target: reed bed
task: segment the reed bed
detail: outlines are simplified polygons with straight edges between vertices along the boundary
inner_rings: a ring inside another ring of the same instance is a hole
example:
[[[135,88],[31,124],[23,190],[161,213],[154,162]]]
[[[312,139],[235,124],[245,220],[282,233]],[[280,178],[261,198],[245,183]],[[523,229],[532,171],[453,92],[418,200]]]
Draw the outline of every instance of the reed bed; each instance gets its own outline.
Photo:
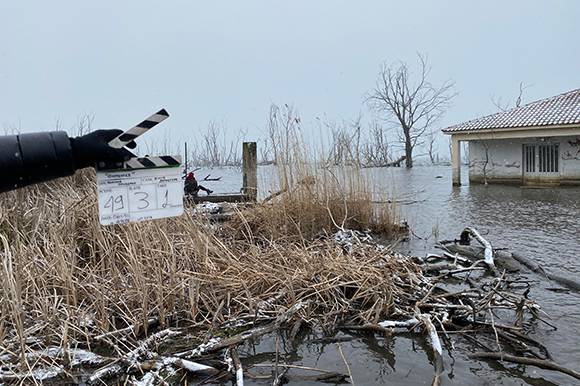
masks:
[[[348,315],[360,321],[387,315],[391,306],[393,287],[390,279],[394,270],[418,271],[411,261],[394,261],[381,267],[376,267],[377,253],[346,257],[341,247],[326,237],[337,231],[336,224],[354,229],[390,229],[392,220],[385,208],[377,215],[368,194],[351,183],[347,191],[325,172],[320,179],[309,175],[310,183],[299,185],[289,193],[266,204],[239,209],[231,222],[217,226],[189,213],[177,218],[105,227],[99,226],[93,173],[86,172],[64,180],[28,188],[0,196],[0,231],[2,264],[0,272],[0,354],[18,355],[23,362],[27,361],[26,354],[44,347],[90,347],[95,337],[130,326],[135,336],[147,333],[151,325],[197,327],[207,330],[233,319],[256,314],[260,303],[275,298],[277,304],[287,307],[304,300],[311,300],[315,306],[309,308],[307,317],[329,326]]]
[[[280,171],[280,193],[263,203],[237,207],[231,221],[216,223],[190,209],[178,218],[103,227],[99,226],[93,173],[88,171],[70,178],[0,195],[0,381],[25,384],[82,378],[87,384],[125,383],[143,385],[183,383],[186,374],[223,377],[225,373],[243,385],[243,369],[236,347],[247,341],[285,328],[291,340],[304,325],[331,332],[338,328],[388,332],[394,327],[425,331],[430,338],[436,360],[434,384],[438,384],[442,368],[442,351],[437,330],[481,327],[498,341],[502,335],[509,342],[517,341],[521,328],[495,324],[492,309],[513,310],[521,327],[525,311],[537,314],[538,306],[525,295],[512,294],[509,286],[515,283],[486,260],[472,262],[449,254],[423,259],[401,256],[374,242],[371,235],[378,233],[387,238],[396,236],[397,228],[392,206],[375,203],[367,183],[357,169],[319,169],[297,161],[294,167]],[[442,287],[443,280],[479,273],[494,273],[478,286],[470,278],[468,289],[452,293]],[[279,374],[274,375],[272,384],[283,382]],[[537,359],[546,350],[538,343]]]

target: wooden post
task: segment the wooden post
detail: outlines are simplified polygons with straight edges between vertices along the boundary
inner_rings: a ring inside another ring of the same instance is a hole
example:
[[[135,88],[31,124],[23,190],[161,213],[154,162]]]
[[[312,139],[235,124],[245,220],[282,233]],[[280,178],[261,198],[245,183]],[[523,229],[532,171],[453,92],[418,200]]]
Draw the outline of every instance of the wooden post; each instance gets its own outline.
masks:
[[[460,172],[461,164],[461,154],[460,141],[452,136],[451,141],[452,139],[451,159],[452,157],[452,182],[453,186],[461,186],[461,176]]]
[[[184,173],[187,177],[188,169],[188,157],[187,153],[188,151],[187,146],[187,142],[185,142],[185,147],[184,151],[185,153],[184,155],[185,161]]]
[[[257,201],[257,147],[256,142],[243,142],[243,148],[242,161],[243,183],[242,192],[245,193],[250,201]]]

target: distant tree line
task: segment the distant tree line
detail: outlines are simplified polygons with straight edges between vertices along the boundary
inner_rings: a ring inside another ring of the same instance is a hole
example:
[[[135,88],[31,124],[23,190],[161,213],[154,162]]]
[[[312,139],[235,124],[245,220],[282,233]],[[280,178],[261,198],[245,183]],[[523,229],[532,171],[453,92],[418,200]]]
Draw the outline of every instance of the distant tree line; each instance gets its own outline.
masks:
[[[338,123],[328,120],[317,119],[327,142],[314,151],[318,153],[316,159],[325,165],[357,165],[363,167],[382,167],[404,162],[406,167],[411,168],[417,156],[427,156],[432,164],[438,161],[437,144],[439,129],[436,124],[446,111],[457,94],[453,91],[454,83],[448,80],[437,86],[431,83],[430,79],[431,68],[425,55],[419,54],[415,70],[403,61],[392,64],[382,63],[375,85],[365,98],[366,104],[378,115],[368,123],[362,125],[362,115],[349,122]],[[265,133],[259,141],[259,159],[262,164],[287,163],[296,149],[288,148],[295,142],[292,137],[301,134],[301,120],[295,109],[287,104],[280,106],[273,104],[269,109]],[[241,164],[241,146],[245,133],[240,133],[234,138],[228,138],[226,127],[215,122],[211,122],[191,148],[188,158],[197,166],[233,166]],[[424,149],[426,153],[417,155],[415,151],[418,147]]]

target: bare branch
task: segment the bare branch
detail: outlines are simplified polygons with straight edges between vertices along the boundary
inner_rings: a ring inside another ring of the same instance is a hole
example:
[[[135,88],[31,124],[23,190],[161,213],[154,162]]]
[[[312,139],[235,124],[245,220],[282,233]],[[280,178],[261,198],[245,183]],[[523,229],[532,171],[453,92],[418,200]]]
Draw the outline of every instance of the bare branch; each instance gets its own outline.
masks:
[[[527,84],[522,81],[519,84],[519,91],[515,103],[513,107],[511,106],[511,102],[509,100],[504,102],[501,97],[495,97],[493,96],[490,98],[492,103],[499,111],[504,112],[508,110],[514,107],[520,107],[522,103],[523,98],[523,94],[525,90],[533,86],[532,84]]]
[[[399,140],[405,145],[406,167],[412,167],[413,163],[412,153],[414,148],[423,143],[422,138],[428,133],[432,127],[443,115],[449,106],[452,100],[457,94],[453,92],[454,84],[450,79],[437,88],[428,81],[431,69],[426,55],[418,54],[418,62],[419,70],[416,76],[410,71],[408,65],[403,62],[394,65],[382,64],[375,87],[367,96],[367,101],[373,109],[381,113],[388,122],[396,123],[399,128],[398,133]]]

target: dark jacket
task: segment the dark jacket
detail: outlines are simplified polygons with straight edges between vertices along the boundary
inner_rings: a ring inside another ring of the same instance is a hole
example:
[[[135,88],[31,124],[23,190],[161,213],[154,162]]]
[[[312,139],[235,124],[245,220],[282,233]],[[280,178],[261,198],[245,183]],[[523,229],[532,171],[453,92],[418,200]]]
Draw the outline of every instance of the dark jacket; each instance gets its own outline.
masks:
[[[187,177],[185,183],[185,193],[188,194],[196,194],[199,190],[198,181],[194,178],[195,177],[191,178]]]
[[[60,177],[71,175],[75,172],[71,142],[66,132],[60,131],[33,133],[4,136],[0,136],[0,193],[20,187]]]

